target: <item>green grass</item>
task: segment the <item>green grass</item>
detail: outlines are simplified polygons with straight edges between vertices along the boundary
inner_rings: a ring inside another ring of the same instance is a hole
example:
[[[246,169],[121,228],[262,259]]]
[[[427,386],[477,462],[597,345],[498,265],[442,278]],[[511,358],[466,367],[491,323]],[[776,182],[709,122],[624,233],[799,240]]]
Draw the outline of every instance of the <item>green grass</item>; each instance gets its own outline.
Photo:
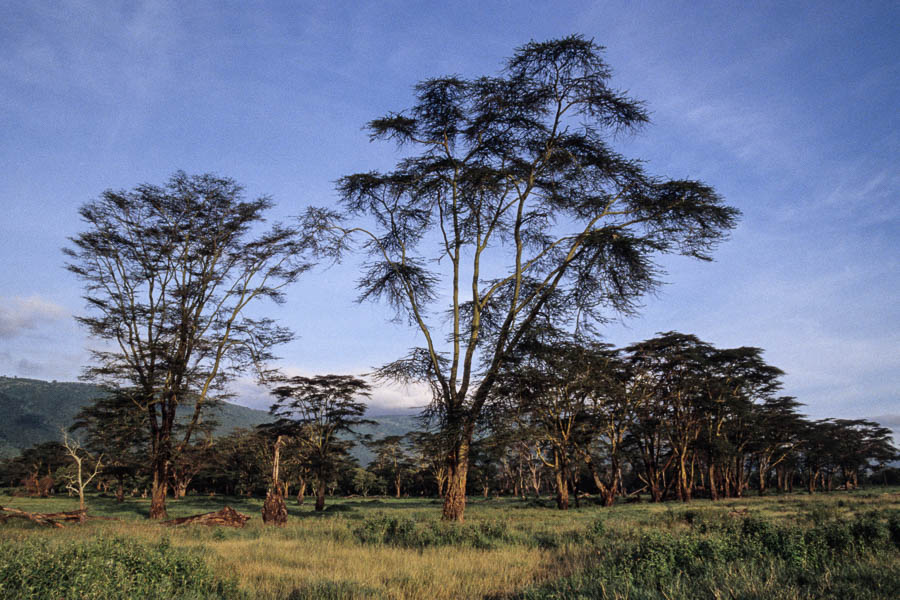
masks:
[[[146,520],[148,500],[89,497],[90,514],[117,518],[52,530],[14,519],[1,526],[0,563],[20,565],[4,570],[0,597],[119,598],[155,597],[336,598],[490,598],[494,599],[641,598],[895,598],[900,570],[900,490],[875,488],[847,493],[782,495],[674,504],[622,504],[609,508],[584,500],[580,508],[564,512],[519,499],[470,499],[464,525],[439,522],[440,503],[433,499],[330,499],[324,514],[289,502],[289,524],[283,528],[264,527],[259,520],[262,499],[191,496],[168,504],[171,518],[216,510],[227,504],[253,518],[245,529],[190,527],[170,529]],[[0,505],[38,512],[69,510],[78,504],[73,498],[28,499],[0,496]],[[46,587],[70,572],[81,587]],[[42,592],[27,596],[28,585]],[[137,563],[147,568],[128,570]]]

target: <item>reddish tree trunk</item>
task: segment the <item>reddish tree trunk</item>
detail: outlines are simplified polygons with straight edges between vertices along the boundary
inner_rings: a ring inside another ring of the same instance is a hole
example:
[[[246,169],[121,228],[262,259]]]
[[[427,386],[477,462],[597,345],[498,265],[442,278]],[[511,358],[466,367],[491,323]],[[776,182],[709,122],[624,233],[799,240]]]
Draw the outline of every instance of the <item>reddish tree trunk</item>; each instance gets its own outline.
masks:
[[[446,486],[442,511],[442,520],[448,521],[463,522],[466,503],[466,484],[467,478],[469,445],[467,440],[458,444],[448,457]]]
[[[161,460],[154,471],[154,475],[151,496],[151,502],[149,515],[149,519],[166,520],[168,517],[166,506],[166,498],[168,491],[168,464],[166,460]]]

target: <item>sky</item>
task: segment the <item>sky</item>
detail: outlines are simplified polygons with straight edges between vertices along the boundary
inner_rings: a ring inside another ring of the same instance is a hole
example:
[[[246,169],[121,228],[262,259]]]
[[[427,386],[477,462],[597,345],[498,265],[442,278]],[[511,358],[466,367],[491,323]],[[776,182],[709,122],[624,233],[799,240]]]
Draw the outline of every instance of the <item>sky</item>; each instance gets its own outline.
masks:
[[[86,312],[79,281],[64,269],[63,246],[83,228],[77,209],[104,191],[165,182],[174,171],[224,174],[245,186],[248,196],[270,195],[276,203],[271,219],[288,219],[308,206],[334,206],[334,182],[345,174],[391,168],[399,156],[389,144],[368,142],[365,122],[412,105],[412,87],[421,79],[450,74],[472,77],[495,74],[520,45],[579,33],[606,47],[605,58],[613,70],[612,86],[646,102],[652,121],[639,135],[619,141],[622,153],[645,160],[647,171],[668,177],[703,179],[744,214],[738,227],[709,264],[671,256],[662,260],[667,285],[645,301],[639,316],[609,325],[603,332],[609,342],[622,346],[670,329],[694,334],[718,347],[759,346],[767,361],[785,371],[783,393],[798,397],[811,417],[882,417],[900,430],[900,152],[898,120],[900,101],[900,6],[895,2],[493,2],[85,2],[0,2],[0,375],[75,381],[96,345],[72,319]],[[421,343],[414,330],[389,322],[385,307],[357,303],[353,262],[303,275],[283,306],[270,306],[266,313],[295,330],[299,339],[279,349],[280,366],[290,373],[365,373]],[[378,389],[374,407],[386,413],[425,402],[418,389]],[[242,385],[236,402],[267,409],[268,399],[251,385]]]

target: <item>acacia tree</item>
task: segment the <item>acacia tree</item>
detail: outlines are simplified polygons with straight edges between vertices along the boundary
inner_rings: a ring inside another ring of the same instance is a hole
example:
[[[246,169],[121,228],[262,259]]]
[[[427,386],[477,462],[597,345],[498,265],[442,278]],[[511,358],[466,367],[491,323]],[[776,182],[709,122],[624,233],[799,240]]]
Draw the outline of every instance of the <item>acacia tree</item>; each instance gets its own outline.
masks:
[[[802,432],[804,431],[803,418],[796,410],[800,405],[793,396],[767,398],[762,405],[758,406],[755,415],[754,439],[751,446],[757,461],[759,482],[759,496],[765,495],[769,473],[791,457],[802,443]]]
[[[241,187],[232,180],[209,175],[190,176],[179,171],[163,186],[141,185],[130,191],[108,191],[79,210],[88,229],[70,241],[68,269],[84,281],[90,315],[77,318],[93,336],[105,342],[103,349],[92,351],[94,364],[86,370],[86,377],[123,392],[146,413],[150,439],[148,457],[153,479],[150,518],[163,519],[172,463],[190,442],[211,396],[219,392],[234,374],[251,367],[262,369],[272,347],[293,337],[270,319],[249,317],[245,309],[263,299],[282,301],[282,290],[308,268],[297,229],[276,224],[262,233],[257,230],[272,202],[266,197],[246,201]],[[189,406],[190,419],[175,439],[176,410],[181,405]]]
[[[446,451],[443,438],[440,433],[427,431],[415,431],[407,434],[412,446],[418,465],[419,470],[428,473],[435,483],[437,495],[443,499],[447,482]]]
[[[639,162],[622,157],[609,145],[616,134],[634,131],[648,120],[642,104],[613,89],[601,47],[579,35],[543,43],[531,42],[518,49],[498,76],[468,79],[452,76],[425,80],[416,86],[416,104],[407,112],[391,113],[368,124],[372,139],[393,141],[409,154],[389,173],[370,172],[345,176],[337,183],[345,211],[310,209],[305,223],[323,233],[318,250],[338,255],[359,239],[370,259],[360,280],[360,300],[383,299],[422,333],[425,346],[380,369],[383,378],[428,381],[433,387],[433,411],[448,442],[448,487],[443,508],[443,519],[463,520],[468,457],[474,432],[501,365],[539,318],[549,319],[555,326],[586,330],[616,314],[635,312],[638,298],[658,285],[654,254],[676,252],[702,259],[735,223],[739,211],[724,205],[713,189],[697,181],[662,179],[645,174]],[[346,221],[364,217],[369,225]]]
[[[356,426],[375,423],[362,418],[366,410],[366,404],[356,398],[369,398],[370,386],[363,380],[352,376],[340,375],[322,375],[311,377],[279,377],[272,380],[277,386],[271,390],[275,400],[269,412],[279,419],[271,427],[272,431],[291,436],[303,447],[305,459],[315,480],[316,501],[315,511],[324,511],[325,495],[328,484],[332,482],[343,459],[353,445],[352,441],[340,438],[339,434],[353,434]]]
[[[405,482],[412,474],[414,463],[407,447],[407,437],[400,435],[393,435],[370,441],[365,444],[375,455],[374,464],[371,468],[375,474],[380,476],[393,487],[395,497],[400,498]]]

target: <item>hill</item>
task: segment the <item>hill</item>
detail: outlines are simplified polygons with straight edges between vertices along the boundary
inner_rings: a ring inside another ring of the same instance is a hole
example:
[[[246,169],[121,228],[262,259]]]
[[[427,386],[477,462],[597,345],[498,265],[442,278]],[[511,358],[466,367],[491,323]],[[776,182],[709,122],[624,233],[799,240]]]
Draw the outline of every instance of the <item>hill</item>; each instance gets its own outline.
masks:
[[[97,386],[85,383],[46,381],[22,378],[0,376],[0,436],[0,458],[16,456],[22,450],[38,443],[60,439],[60,429],[69,427],[80,409],[102,394],[102,390]],[[224,435],[236,428],[251,428],[271,420],[267,412],[225,402],[214,416],[218,424],[215,435]],[[403,434],[417,428],[414,415],[386,415],[369,418],[377,423],[361,429],[360,433],[370,435],[374,438]],[[365,447],[357,446],[352,454],[363,464],[367,464],[373,456]]]

